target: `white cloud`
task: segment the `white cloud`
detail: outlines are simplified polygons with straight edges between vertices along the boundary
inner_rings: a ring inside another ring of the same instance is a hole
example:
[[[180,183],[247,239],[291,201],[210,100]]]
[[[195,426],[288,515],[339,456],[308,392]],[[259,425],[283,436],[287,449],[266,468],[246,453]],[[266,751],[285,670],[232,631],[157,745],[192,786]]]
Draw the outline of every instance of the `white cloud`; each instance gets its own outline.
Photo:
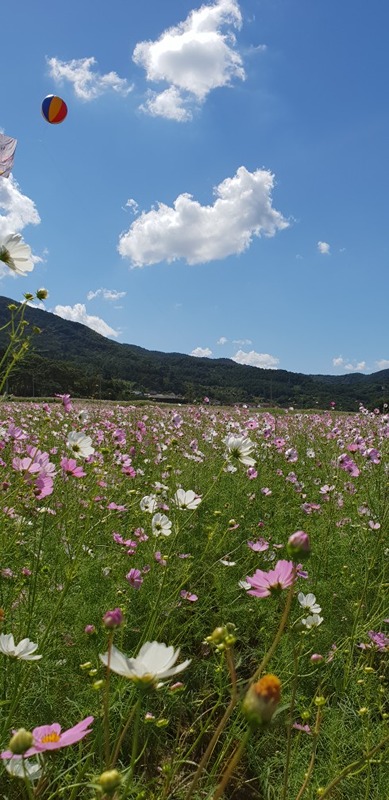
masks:
[[[326,242],[319,241],[317,244],[318,249],[321,254],[329,255],[330,253],[330,245]]]
[[[126,206],[128,209],[129,207],[135,216],[138,212],[138,205],[136,201],[132,198],[129,198],[126,203]]]
[[[227,343],[228,341],[227,337],[221,336],[216,343],[218,345],[223,345]]]
[[[184,107],[184,100],[177,88],[172,86],[160,93],[149,92],[146,102],[140,106],[140,109],[153,116],[159,116],[181,122],[184,122],[192,119],[192,112],[188,109]]]
[[[190,112],[182,107],[182,103],[191,99],[196,102],[203,102],[210,91],[218,87],[229,86],[234,78],[244,80],[245,74],[241,57],[235,48],[236,41],[233,29],[240,29],[242,22],[241,12],[237,0],[218,0],[212,5],[203,5],[198,9],[191,11],[187,18],[176,26],[164,31],[158,40],[139,42],[132,53],[134,62],[145,69],[147,80],[155,82],[164,81],[171,85],[168,90],[174,89],[174,93],[164,97],[165,91],[143,107],[145,110],[182,121],[190,118]]]
[[[52,312],[64,319],[80,323],[87,326],[98,333],[106,337],[118,337],[118,332],[111,328],[105,321],[98,317],[87,314],[85,304],[77,303],[73,306],[65,306],[57,305]]]
[[[364,371],[366,368],[366,362],[362,361],[354,363],[345,359],[340,355],[340,356],[332,358],[332,362],[334,367],[339,367],[351,372],[355,372]]]
[[[252,340],[248,339],[240,339],[236,340],[232,340],[232,343],[241,346],[248,345],[252,344]]]
[[[124,297],[128,293],[126,291],[122,291],[112,290],[104,288],[100,288],[95,291],[90,290],[87,295],[87,300],[89,301],[96,298],[96,297],[101,296],[106,300],[111,301],[115,301],[119,300]]]
[[[377,366],[379,369],[380,370],[388,369],[389,367],[389,359],[380,359],[375,362]]]
[[[207,347],[206,348],[196,347],[190,354],[191,356],[200,357],[209,357],[213,354],[211,349]]]
[[[351,363],[345,363],[344,368],[348,371],[355,372],[364,371],[366,368],[366,362],[364,361],[360,361],[355,364]]]
[[[236,354],[232,358],[232,360],[239,364],[269,369],[276,369],[279,362],[278,358],[269,354],[263,353],[258,353],[253,350],[249,352],[245,352],[239,349]]]
[[[5,213],[0,213],[0,236],[5,236],[11,233],[17,233],[21,231],[29,224],[39,224],[41,220],[33,200],[22,194],[17,183],[11,175],[8,179],[0,179],[0,211]]]
[[[134,88],[128,84],[127,80],[119,77],[116,72],[112,71],[102,75],[98,71],[93,69],[97,63],[94,57],[79,59],[74,59],[67,62],[54,58],[50,58],[46,57],[46,59],[51,77],[58,82],[67,81],[73,84],[75,95],[86,102],[94,99],[106,92],[112,90],[122,95],[126,95]]]
[[[166,260],[170,262],[183,258],[188,264],[205,263],[245,251],[249,246],[254,236],[272,236],[289,225],[282,215],[272,207],[272,191],[274,184],[274,175],[268,170],[257,170],[251,173],[242,165],[232,178],[227,178],[214,189],[215,200],[213,205],[203,206],[189,194],[185,193],[178,196],[172,207],[160,203],[148,213],[144,211],[120,237],[118,248],[121,255],[130,259],[132,267],[141,267]]]

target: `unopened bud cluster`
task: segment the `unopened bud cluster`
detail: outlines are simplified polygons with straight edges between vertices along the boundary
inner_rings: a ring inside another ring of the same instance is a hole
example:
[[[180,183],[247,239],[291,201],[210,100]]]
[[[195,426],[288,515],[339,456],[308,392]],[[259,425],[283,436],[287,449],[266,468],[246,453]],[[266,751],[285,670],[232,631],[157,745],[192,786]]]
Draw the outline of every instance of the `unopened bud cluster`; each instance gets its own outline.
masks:
[[[235,636],[236,627],[231,623],[227,623],[226,625],[215,628],[212,634],[206,638],[206,642],[215,646],[219,650],[223,650],[227,648],[231,647],[235,644],[236,640],[236,634]]]

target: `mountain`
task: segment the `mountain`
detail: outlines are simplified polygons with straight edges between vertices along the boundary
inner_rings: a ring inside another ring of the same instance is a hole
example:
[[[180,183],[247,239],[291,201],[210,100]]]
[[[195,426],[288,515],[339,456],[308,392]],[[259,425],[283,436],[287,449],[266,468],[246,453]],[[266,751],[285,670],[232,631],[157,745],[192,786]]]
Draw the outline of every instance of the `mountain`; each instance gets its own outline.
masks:
[[[28,305],[25,311],[27,335],[35,326],[41,328],[41,333],[33,337],[32,345],[25,359],[17,366],[8,379],[8,392],[18,396],[51,396],[57,393],[69,393],[75,396],[126,400],[152,394],[180,401],[192,401],[208,395],[211,400],[223,403],[246,402],[305,408],[329,408],[330,402],[335,400],[338,410],[356,410],[360,402],[369,407],[380,407],[389,402],[389,369],[371,375],[351,374],[341,376],[323,375],[307,375],[280,370],[272,370],[240,365],[229,359],[211,359],[194,357],[182,354],[151,351],[138,346],[111,341],[82,324],[65,320],[54,314]],[[0,296],[0,321],[10,319],[9,305],[16,302]],[[0,352],[4,353],[9,341],[8,333],[2,329],[0,333]]]

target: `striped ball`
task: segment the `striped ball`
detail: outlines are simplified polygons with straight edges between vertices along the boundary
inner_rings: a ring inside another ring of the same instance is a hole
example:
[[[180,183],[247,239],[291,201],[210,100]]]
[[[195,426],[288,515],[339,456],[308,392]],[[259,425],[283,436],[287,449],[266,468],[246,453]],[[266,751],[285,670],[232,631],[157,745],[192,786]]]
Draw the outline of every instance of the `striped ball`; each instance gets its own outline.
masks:
[[[42,101],[42,116],[51,124],[57,124],[62,122],[66,118],[68,109],[66,104],[62,98],[54,95],[49,95]]]

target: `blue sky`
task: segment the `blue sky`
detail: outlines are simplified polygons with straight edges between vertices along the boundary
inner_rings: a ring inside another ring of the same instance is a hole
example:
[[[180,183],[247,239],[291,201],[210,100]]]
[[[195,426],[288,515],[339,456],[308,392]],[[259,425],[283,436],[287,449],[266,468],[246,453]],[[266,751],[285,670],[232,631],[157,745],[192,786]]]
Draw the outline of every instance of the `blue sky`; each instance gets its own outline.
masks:
[[[0,293],[18,299],[44,285],[50,292],[44,307],[66,318],[80,321],[117,340],[156,350],[232,358],[239,362],[309,373],[371,372],[389,367],[388,314],[389,279],[388,208],[389,163],[388,50],[389,5],[378,0],[297,0],[218,0],[202,5],[194,0],[111,0],[109,5],[96,1],[13,0],[2,8],[0,131],[19,140],[11,178],[0,178],[0,235],[19,231],[36,256],[35,270],[25,278],[2,274]],[[50,126],[41,115],[41,102],[47,94],[59,94],[69,106],[65,122]]]

